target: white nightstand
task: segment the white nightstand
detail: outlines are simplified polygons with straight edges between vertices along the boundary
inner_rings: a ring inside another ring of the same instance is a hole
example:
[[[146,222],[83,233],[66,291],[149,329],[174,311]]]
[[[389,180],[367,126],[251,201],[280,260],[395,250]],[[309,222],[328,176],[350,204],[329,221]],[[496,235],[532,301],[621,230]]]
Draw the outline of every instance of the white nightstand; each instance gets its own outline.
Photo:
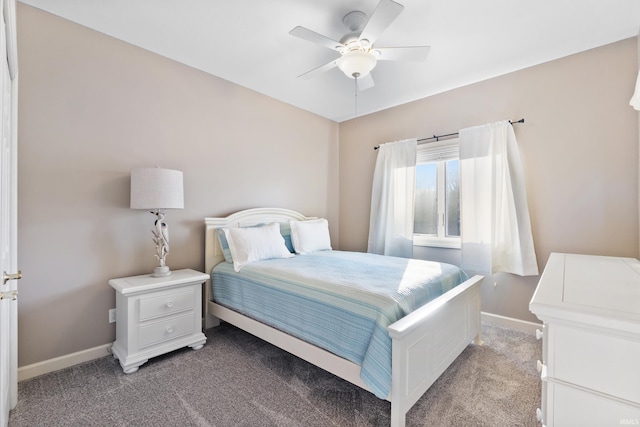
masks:
[[[112,348],[113,356],[118,359],[125,373],[133,373],[150,358],[190,345],[195,350],[202,348],[207,338],[202,332],[202,284],[210,277],[206,274],[188,269],[172,271],[170,276],[157,278],[147,275],[129,277],[109,280],[109,285],[116,289],[116,341]]]

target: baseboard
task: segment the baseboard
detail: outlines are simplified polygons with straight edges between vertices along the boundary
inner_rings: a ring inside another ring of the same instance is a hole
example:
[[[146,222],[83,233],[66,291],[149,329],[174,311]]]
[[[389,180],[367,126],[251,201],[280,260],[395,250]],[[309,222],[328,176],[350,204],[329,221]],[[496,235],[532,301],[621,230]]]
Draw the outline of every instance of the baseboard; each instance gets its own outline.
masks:
[[[481,312],[481,321],[484,322],[501,326],[503,326],[534,334],[536,333],[536,329],[542,329],[542,324],[526,321],[485,312]]]
[[[111,343],[62,356],[18,368],[18,381],[22,381],[62,369],[103,357],[111,354]]]
[[[112,343],[107,344],[70,354],[47,360],[18,368],[18,381],[22,381],[62,369],[103,357],[111,354],[110,350]],[[489,323],[512,328],[533,334],[535,334],[536,329],[541,329],[542,325],[535,323],[489,313],[481,312],[481,318],[482,322]]]

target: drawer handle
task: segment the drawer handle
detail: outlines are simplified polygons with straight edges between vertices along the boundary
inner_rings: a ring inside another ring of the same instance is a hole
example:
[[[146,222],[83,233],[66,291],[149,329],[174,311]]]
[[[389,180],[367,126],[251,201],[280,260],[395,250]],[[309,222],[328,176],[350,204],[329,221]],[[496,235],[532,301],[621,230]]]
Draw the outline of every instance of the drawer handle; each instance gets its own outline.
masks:
[[[169,335],[170,334],[174,332],[174,327],[170,325],[171,326],[167,326],[166,331]]]
[[[166,307],[171,308],[174,304],[175,303],[171,300],[170,300],[166,302]]]
[[[536,329],[535,335],[536,337],[536,339],[541,340],[539,339],[543,338],[544,333],[539,329]]]
[[[542,372],[543,368],[543,363],[539,360],[537,360],[536,365],[537,370],[540,374]]]

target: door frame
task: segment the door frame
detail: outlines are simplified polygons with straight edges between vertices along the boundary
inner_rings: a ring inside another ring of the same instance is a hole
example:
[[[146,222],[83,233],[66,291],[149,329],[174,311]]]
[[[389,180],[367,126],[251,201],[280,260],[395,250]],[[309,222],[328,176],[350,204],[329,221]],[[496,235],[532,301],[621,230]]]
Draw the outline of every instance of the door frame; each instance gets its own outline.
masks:
[[[7,221],[3,226],[1,254],[2,271],[10,274],[17,273],[17,165],[17,143],[18,85],[16,11],[16,0],[1,0],[2,28],[0,38],[1,48],[7,59],[7,66],[2,68],[2,93],[1,97],[2,115],[2,152],[0,156],[2,168],[2,173],[0,193],[3,221]],[[8,359],[1,363],[8,372],[2,372],[0,388],[0,425],[5,426],[8,422],[9,411],[16,406],[18,397],[17,382],[17,346],[18,340],[17,333],[18,311],[17,291],[18,289],[17,280],[10,280],[5,283],[3,279],[0,283],[0,289],[4,297],[0,304],[0,311],[4,311],[3,318],[8,319],[8,325],[1,325],[0,334],[5,334],[0,341],[8,343]],[[5,97],[8,92],[10,98],[7,103]],[[8,85],[6,91],[4,84]],[[6,129],[8,134],[4,135]]]

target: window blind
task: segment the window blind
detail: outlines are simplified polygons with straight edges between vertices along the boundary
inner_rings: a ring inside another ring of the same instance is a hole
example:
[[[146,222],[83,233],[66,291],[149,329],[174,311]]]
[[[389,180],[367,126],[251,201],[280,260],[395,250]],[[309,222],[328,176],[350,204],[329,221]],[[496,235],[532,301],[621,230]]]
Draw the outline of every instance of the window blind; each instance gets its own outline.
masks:
[[[418,145],[417,150],[417,164],[427,163],[439,161],[444,161],[458,159],[459,157],[459,145],[458,138],[455,138],[444,141],[440,141],[432,143]]]

